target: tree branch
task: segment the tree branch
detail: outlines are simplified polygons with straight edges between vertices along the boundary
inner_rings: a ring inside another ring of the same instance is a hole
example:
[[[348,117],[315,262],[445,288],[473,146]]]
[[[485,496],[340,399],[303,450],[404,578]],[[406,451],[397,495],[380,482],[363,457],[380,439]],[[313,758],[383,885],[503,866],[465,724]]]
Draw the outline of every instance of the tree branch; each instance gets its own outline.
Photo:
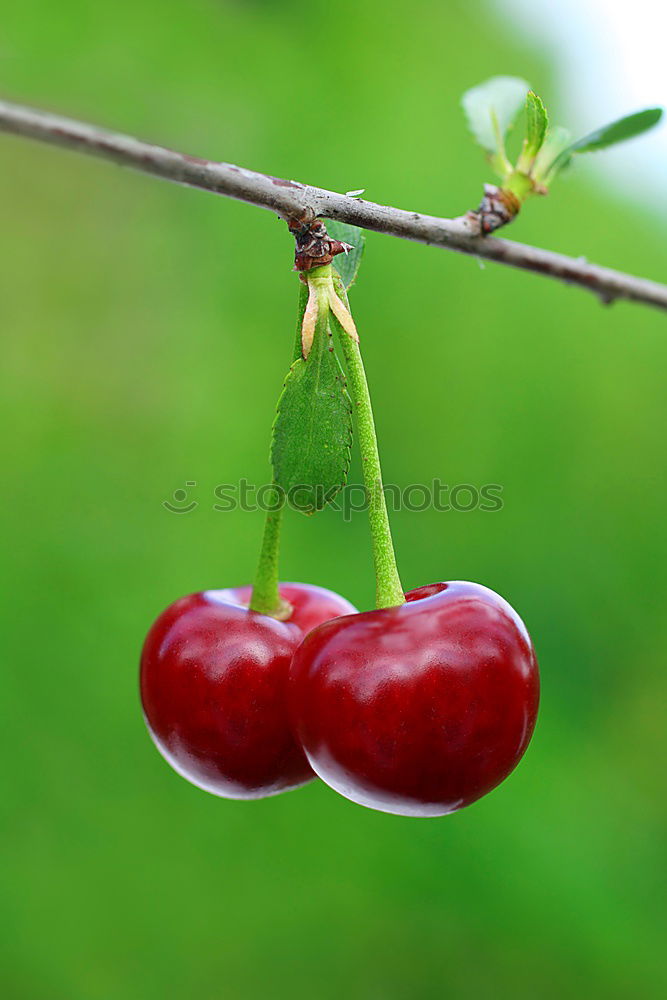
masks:
[[[474,221],[465,216],[453,219],[439,218],[385,206],[315,187],[258,173],[234,165],[197,158],[90,125],[7,102],[0,102],[0,130],[93,155],[179,183],[204,189],[268,209],[285,218],[301,216],[310,209],[316,216],[335,219],[367,229],[457,251],[536,273],[585,288],[607,303],[623,298],[667,311],[667,286],[589,263],[584,260],[493,237],[476,235]]]

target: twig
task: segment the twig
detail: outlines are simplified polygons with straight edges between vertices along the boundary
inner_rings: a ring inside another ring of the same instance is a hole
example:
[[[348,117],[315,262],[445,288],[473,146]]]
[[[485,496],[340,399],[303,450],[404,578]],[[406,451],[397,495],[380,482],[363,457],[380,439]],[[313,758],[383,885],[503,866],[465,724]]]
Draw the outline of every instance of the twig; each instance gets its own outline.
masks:
[[[87,124],[6,102],[0,102],[0,130],[90,154],[176,182],[204,189],[268,209],[287,219],[302,216],[310,211],[319,217],[337,219],[363,228],[461,252],[546,276],[588,289],[606,303],[623,298],[667,311],[667,286],[546,250],[501,239],[476,235],[474,221],[465,216],[452,219],[439,218],[385,206],[315,187],[258,173],[233,165],[193,157]]]

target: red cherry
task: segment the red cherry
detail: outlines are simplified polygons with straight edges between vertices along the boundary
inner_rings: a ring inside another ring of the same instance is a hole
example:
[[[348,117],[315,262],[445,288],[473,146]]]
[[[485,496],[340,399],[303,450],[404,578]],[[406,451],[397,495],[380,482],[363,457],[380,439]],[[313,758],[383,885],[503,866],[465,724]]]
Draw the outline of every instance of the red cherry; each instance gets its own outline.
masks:
[[[160,752],[177,772],[195,785],[220,796],[243,799],[259,798],[302,785],[314,777],[303,753],[291,735],[287,716],[286,687],[291,658],[306,632],[332,617],[355,612],[354,607],[339,595],[319,587],[302,584],[280,584],[280,594],[294,609],[288,622],[247,610],[251,587],[197,593],[177,600],[160,615],[148,633],[142,652],[140,678],[142,704],[148,729]]]
[[[508,603],[488,588],[464,581],[424,586],[406,595],[406,605],[347,616],[320,626],[308,635],[294,656],[291,669],[290,706],[294,730],[317,774],[334,789],[355,802],[381,811],[412,816],[442,816],[472,803],[500,783],[517,765],[533,733],[539,698],[539,677],[535,654],[524,624]]]

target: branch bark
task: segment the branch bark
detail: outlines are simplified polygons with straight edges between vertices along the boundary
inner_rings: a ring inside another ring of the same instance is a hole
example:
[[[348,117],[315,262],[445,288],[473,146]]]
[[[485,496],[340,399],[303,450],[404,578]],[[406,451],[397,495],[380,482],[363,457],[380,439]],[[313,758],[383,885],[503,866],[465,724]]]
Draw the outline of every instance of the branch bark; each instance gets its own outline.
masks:
[[[382,205],[319,188],[259,173],[234,165],[190,156],[91,125],[0,100],[0,130],[92,155],[172,181],[231,197],[273,211],[285,219],[302,216],[310,211],[319,217],[336,219],[362,228],[460,252],[542,275],[587,289],[608,304],[620,298],[667,310],[667,286],[546,250],[494,237],[477,235],[474,221],[465,216],[452,219],[440,218]]]

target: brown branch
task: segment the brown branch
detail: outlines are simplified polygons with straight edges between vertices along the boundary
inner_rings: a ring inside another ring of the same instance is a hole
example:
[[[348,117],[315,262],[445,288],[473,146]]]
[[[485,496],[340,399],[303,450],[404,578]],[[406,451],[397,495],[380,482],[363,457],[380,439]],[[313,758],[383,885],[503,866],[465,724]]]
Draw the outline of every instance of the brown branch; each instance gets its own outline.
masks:
[[[477,235],[474,219],[464,216],[452,219],[440,218],[381,205],[323,189],[258,173],[234,165],[197,158],[90,125],[6,102],[0,102],[0,130],[93,155],[170,180],[234,198],[271,210],[286,219],[302,217],[312,212],[315,216],[340,220],[366,229],[461,252],[546,276],[587,289],[607,303],[623,298],[667,311],[667,286],[546,250],[502,239]]]

